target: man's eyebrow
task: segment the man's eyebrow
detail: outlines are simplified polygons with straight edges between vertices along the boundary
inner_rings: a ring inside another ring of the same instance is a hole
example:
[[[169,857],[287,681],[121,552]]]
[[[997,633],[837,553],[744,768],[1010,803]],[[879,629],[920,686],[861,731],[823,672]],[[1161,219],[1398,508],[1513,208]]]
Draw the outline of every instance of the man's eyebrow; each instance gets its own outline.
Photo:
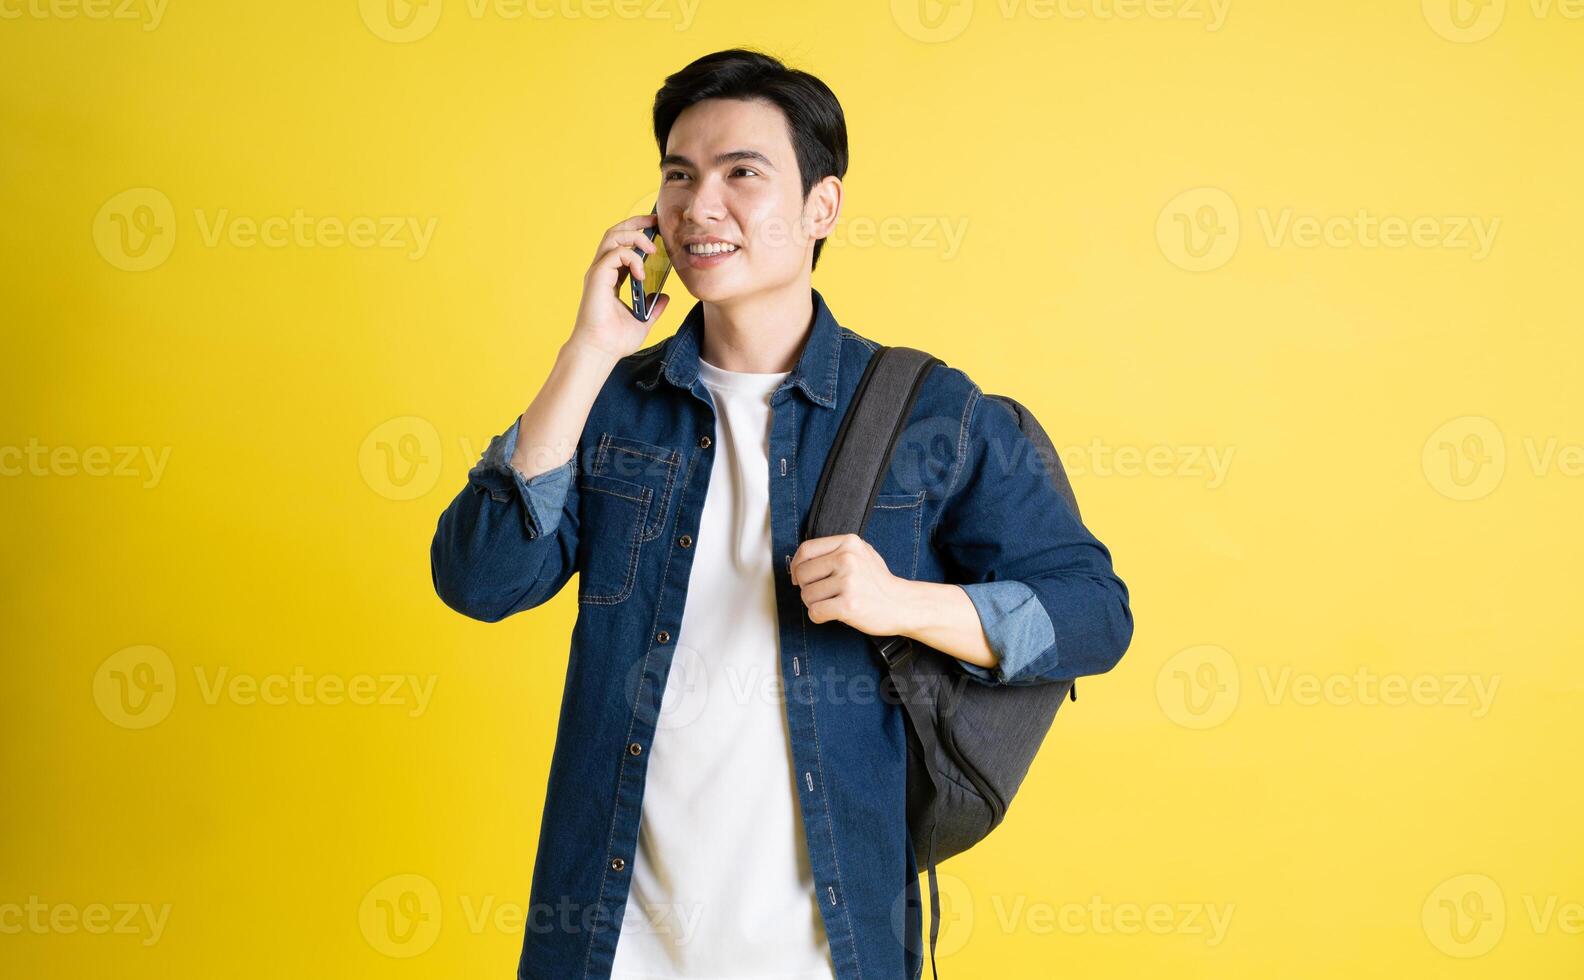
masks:
[[[718,166],[733,162],[746,161],[756,162],[771,170],[775,169],[774,164],[760,152],[746,149],[741,149],[723,153],[716,156],[714,162]],[[695,169],[693,162],[687,157],[677,154],[665,154],[660,162],[661,168],[674,165]]]

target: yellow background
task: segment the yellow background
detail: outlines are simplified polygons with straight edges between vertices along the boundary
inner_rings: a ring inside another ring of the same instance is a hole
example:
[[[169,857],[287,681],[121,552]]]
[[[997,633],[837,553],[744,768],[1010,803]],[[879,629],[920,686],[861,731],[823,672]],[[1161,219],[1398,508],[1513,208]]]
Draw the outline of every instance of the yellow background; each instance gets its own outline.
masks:
[[[1,479],[5,680],[0,698],[0,927],[0,973],[16,977],[506,977],[515,965],[576,595],[492,627],[451,614],[431,592],[427,550],[436,519],[478,453],[530,400],[573,321],[581,278],[601,229],[646,207],[657,177],[647,110],[662,77],[709,50],[757,45],[823,77],[843,100],[852,139],[843,222],[814,279],[843,323],[882,342],[923,347],[1032,407],[1067,455],[1084,513],[1133,591],[1137,636],[1117,670],[1079,686],[1002,829],[941,871],[949,902],[940,966],[955,977],[1565,977],[1584,963],[1579,588],[1581,449],[1580,249],[1584,21],[1540,0],[1450,10],[1451,0],[1311,4],[1234,0],[1216,25],[1207,0],[1070,0],[1063,6],[849,2],[613,6],[567,0],[543,18],[452,0],[418,9],[404,41],[375,2],[170,3],[159,20],[65,15],[78,7],[6,0],[0,26],[1,447],[42,452]],[[428,249],[249,243],[205,226],[300,212],[311,218],[433,220]],[[396,673],[433,686],[424,705],[329,703],[312,689],[273,705],[210,687],[219,674],[265,680],[297,671],[339,685]],[[1337,224],[1317,243],[1282,232],[1282,220],[1352,218],[1434,219],[1417,243],[1378,248]],[[169,906],[161,936],[67,927],[96,904]],[[382,901],[426,916],[398,942],[381,930]],[[1498,229],[1489,252],[1451,246],[1459,220]],[[693,302],[673,277],[674,304],[650,341],[667,335]],[[167,460],[117,477],[119,446]],[[17,917],[34,897],[63,918],[36,930]],[[1395,704],[1370,696],[1387,677],[1424,696]]]

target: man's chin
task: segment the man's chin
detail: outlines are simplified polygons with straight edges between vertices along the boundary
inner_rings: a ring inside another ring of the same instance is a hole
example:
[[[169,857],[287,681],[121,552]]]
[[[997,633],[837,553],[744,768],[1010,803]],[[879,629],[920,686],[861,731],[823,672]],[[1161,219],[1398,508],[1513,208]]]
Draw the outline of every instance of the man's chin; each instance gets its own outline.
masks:
[[[716,304],[729,302],[753,291],[731,277],[717,277],[707,274],[682,278],[689,294],[699,301]]]

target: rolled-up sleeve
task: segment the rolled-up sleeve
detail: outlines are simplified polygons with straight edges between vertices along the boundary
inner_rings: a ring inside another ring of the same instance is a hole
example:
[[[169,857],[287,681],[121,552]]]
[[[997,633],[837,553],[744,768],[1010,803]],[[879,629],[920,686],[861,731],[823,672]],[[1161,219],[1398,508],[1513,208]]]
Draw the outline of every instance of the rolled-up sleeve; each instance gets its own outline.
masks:
[[[1022,431],[1011,408],[975,389],[970,396],[963,452],[935,528],[934,541],[947,566],[948,580],[962,587],[974,605],[998,663],[993,669],[958,661],[964,671],[983,682],[1002,684],[1046,683],[1109,671],[1120,660],[1131,640],[1133,624],[1127,587],[1113,570],[1110,552],[1083,524],[1061,496],[1033,442]]]
[[[552,470],[527,478],[509,463],[517,444],[519,420],[493,439],[468,474],[467,481],[439,518],[431,546],[432,578],[437,594],[449,607],[472,618],[491,623],[543,603],[555,596],[576,570],[578,545],[577,455]]]
[[[524,519],[526,532],[531,539],[555,531],[574,476],[574,461],[570,459],[557,467],[529,478],[523,475],[510,464],[516,448],[520,423],[520,417],[507,431],[493,438],[482,457],[469,476],[470,482],[498,495],[506,490],[509,482],[524,504]]]
[[[1024,674],[1039,652],[1049,649],[1055,638],[1050,617],[1031,588],[1021,581],[990,581],[979,583],[959,584],[974,605],[990,646],[999,658],[996,667],[987,668],[964,661],[958,661],[964,669],[984,680],[999,683],[1009,683],[1011,678]]]

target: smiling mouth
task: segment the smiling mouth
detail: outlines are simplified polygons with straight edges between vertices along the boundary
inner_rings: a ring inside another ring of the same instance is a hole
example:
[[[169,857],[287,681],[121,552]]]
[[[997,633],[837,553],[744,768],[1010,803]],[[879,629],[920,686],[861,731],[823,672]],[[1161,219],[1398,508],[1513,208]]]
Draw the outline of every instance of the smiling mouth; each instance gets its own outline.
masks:
[[[734,253],[739,250],[738,246],[725,243],[710,243],[686,246],[685,250],[691,257],[710,257]]]

